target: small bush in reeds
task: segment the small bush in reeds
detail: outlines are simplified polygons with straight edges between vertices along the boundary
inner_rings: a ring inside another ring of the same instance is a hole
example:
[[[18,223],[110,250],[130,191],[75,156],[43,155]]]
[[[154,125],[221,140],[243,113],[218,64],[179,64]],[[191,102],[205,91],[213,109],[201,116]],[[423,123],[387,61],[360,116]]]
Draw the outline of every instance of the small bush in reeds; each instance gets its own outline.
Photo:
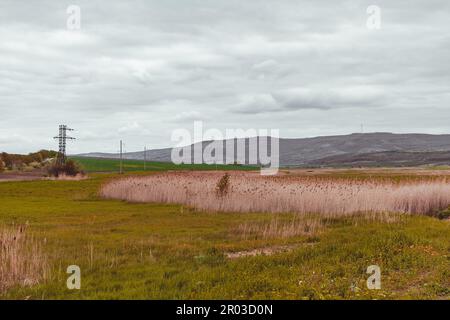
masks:
[[[219,197],[223,197],[227,195],[229,191],[230,183],[230,176],[227,172],[225,175],[223,175],[219,181],[216,186],[216,195]]]
[[[48,273],[48,266],[46,257],[43,252],[42,243],[27,234],[27,226],[13,227],[0,229],[0,293],[4,292],[8,289],[15,286],[29,286],[37,284],[44,280]]]

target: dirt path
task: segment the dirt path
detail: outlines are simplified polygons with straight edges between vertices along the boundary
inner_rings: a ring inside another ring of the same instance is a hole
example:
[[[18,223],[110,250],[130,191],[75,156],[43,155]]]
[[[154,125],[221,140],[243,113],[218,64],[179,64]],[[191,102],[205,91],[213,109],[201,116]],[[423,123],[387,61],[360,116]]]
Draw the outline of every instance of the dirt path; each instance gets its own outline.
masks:
[[[230,259],[234,259],[251,256],[266,255],[264,256],[272,255],[277,253],[288,252],[300,247],[312,246],[315,244],[313,243],[300,243],[302,244],[297,244],[281,246],[276,246],[259,248],[250,250],[244,251],[231,252],[225,253],[225,256]]]
[[[9,173],[0,173],[0,182],[17,181],[23,181],[40,180],[44,178],[41,172],[33,172],[15,173],[11,173],[7,172]]]

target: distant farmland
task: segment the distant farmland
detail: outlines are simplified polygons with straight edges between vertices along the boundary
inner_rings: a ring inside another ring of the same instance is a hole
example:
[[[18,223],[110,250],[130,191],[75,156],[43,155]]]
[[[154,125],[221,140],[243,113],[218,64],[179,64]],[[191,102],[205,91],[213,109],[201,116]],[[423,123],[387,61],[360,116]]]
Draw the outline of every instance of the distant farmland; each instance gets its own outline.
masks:
[[[167,162],[146,162],[145,170],[152,171],[182,170],[258,170],[260,167],[239,165],[220,165],[198,164],[184,164],[178,165]],[[79,157],[69,157],[81,165],[86,172],[115,172],[119,171],[120,165],[120,160],[118,159],[97,158]],[[144,161],[140,160],[127,160],[123,159],[123,168],[125,172],[136,171],[144,171]]]

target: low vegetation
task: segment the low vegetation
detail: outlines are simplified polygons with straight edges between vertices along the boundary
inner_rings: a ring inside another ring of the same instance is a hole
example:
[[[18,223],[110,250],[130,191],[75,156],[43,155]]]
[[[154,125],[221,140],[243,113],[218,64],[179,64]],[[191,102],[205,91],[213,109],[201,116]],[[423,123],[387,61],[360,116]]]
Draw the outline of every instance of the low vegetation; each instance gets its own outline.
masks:
[[[50,177],[63,177],[65,176],[74,177],[78,175],[84,175],[84,173],[81,167],[78,163],[71,159],[69,159],[64,162],[66,163],[61,164],[54,162],[48,166],[47,171]]]
[[[29,286],[22,285],[23,279],[0,294],[0,298],[33,299],[316,299],[392,299],[397,298],[450,299],[450,278],[448,256],[450,248],[450,226],[448,221],[422,215],[397,214],[385,213],[386,218],[379,220],[356,216],[326,218],[290,213],[232,212],[210,212],[179,204],[163,203],[135,203],[98,197],[100,187],[118,179],[134,178],[142,173],[136,173],[124,177],[117,174],[91,174],[89,179],[78,181],[48,180],[0,183],[0,229],[16,230],[16,226],[28,223],[35,242],[41,244],[41,252],[48,267],[47,276]],[[367,267],[374,264],[379,265],[382,273],[381,290],[370,290],[366,288]],[[69,265],[78,265],[81,270],[81,290],[69,290],[66,285]],[[212,193],[224,173],[209,172],[214,175],[209,186]],[[230,172],[230,193],[236,187],[235,172]],[[347,172],[334,178],[338,181],[349,179],[354,173]],[[326,179],[332,179],[334,172],[327,172]],[[391,173],[387,171],[381,174],[385,180]],[[407,181],[426,180],[423,176]],[[317,180],[320,173],[313,173]],[[372,174],[368,179],[377,178]]]
[[[46,257],[43,252],[42,245],[42,241],[34,239],[27,233],[27,225],[22,225],[17,227],[4,228],[0,228],[0,294],[5,292],[8,288],[16,286],[22,287],[35,285],[45,280],[48,272],[48,266]]]
[[[306,236],[310,237],[317,236],[329,222],[317,215],[301,216],[295,214],[293,215],[276,215],[271,218],[271,220],[266,221],[246,222],[239,225],[234,231],[243,239],[285,239],[300,236]]]

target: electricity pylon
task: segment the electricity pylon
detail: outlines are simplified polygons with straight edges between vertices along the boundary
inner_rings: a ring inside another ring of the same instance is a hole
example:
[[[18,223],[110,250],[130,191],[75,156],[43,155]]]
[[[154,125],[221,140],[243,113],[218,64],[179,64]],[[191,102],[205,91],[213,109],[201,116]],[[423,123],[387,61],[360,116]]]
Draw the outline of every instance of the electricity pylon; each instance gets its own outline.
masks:
[[[54,139],[58,139],[59,145],[59,150],[57,158],[57,164],[61,165],[65,164],[66,158],[66,140],[75,140],[75,138],[68,136],[67,135],[67,131],[72,131],[75,129],[68,128],[67,125],[59,125],[59,135],[54,137]]]

